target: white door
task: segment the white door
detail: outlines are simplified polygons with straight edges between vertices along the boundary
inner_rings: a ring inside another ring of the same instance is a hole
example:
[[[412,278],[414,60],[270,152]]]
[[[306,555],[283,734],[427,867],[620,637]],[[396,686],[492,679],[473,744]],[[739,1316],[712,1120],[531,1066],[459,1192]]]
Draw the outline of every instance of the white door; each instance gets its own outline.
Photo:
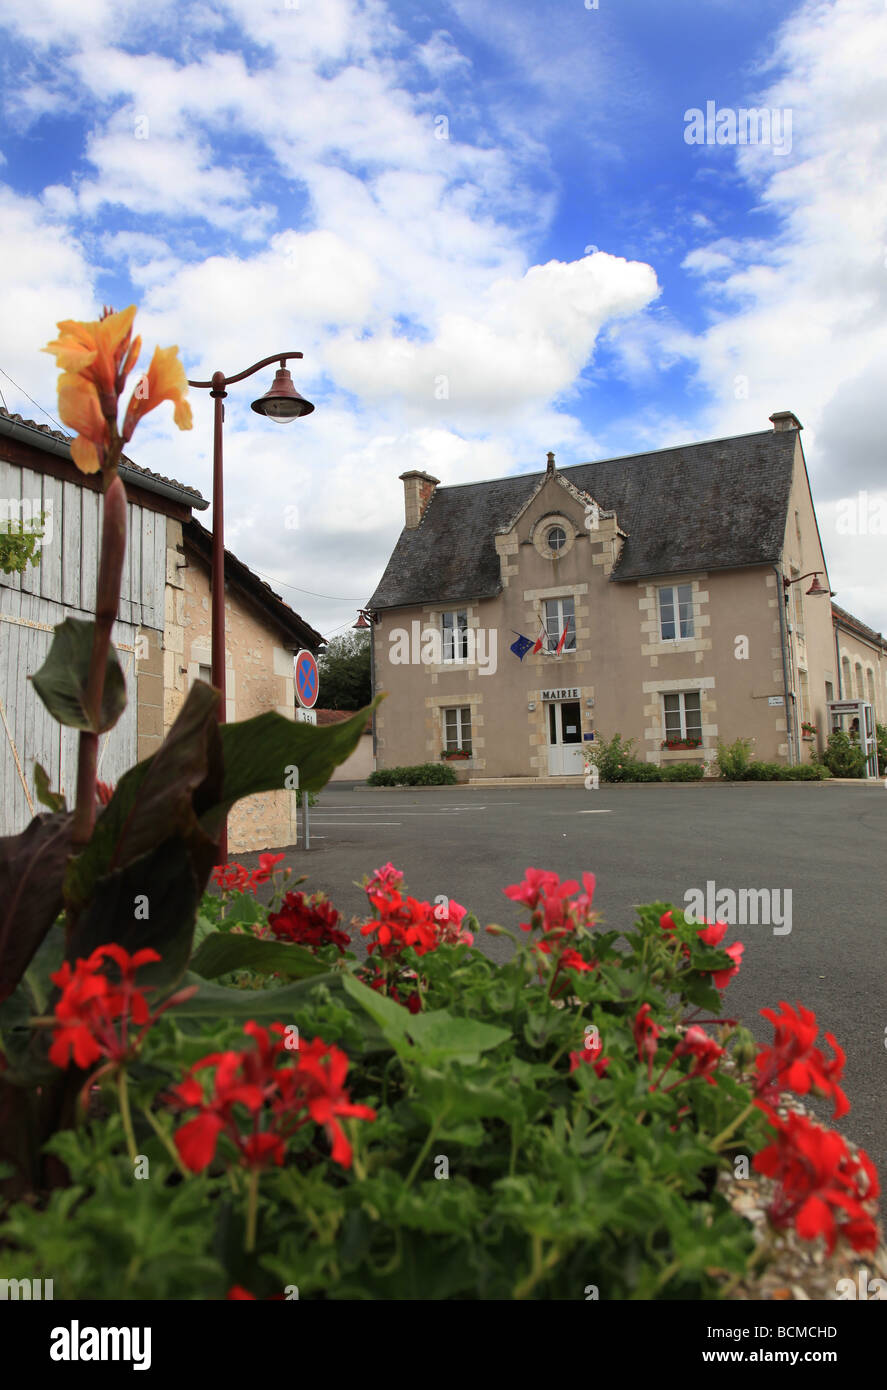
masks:
[[[549,765],[549,775],[583,775],[584,769],[581,723],[581,707],[579,701],[566,701],[548,703]]]

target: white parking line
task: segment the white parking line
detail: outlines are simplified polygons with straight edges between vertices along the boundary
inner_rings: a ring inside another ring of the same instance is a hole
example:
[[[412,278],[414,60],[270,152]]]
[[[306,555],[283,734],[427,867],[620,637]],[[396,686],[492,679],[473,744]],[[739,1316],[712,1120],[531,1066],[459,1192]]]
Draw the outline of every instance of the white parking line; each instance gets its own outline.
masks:
[[[399,826],[400,820],[317,820],[317,816],[311,816],[311,823],[314,826]],[[323,840],[328,837],[322,836]]]
[[[610,809],[596,809],[594,810],[585,810],[574,813],[576,814],[609,814],[611,813]]]

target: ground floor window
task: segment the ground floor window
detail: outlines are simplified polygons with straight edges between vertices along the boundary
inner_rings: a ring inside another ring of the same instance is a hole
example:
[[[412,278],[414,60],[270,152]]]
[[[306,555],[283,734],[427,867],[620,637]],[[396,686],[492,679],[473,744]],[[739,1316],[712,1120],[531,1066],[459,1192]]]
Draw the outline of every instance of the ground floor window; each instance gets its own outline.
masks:
[[[702,739],[701,700],[700,691],[668,693],[663,695],[666,740]]]
[[[470,706],[453,708],[444,709],[444,751],[449,752],[464,752],[471,753],[471,711]]]

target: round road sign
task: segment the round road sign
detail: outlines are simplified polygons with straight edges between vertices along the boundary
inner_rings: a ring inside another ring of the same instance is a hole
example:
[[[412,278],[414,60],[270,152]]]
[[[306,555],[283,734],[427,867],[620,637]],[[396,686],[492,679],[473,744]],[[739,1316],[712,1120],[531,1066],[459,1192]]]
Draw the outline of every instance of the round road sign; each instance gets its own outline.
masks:
[[[314,657],[306,648],[298,653],[295,664],[296,690],[297,699],[303,708],[310,708],[314,706],[317,700],[319,691],[319,679],[317,665]]]

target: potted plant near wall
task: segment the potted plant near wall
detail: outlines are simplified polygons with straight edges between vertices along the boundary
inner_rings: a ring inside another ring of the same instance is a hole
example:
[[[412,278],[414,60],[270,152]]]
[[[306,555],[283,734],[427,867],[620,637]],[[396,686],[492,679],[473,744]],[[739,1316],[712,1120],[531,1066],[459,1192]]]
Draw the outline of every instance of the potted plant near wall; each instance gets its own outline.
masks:
[[[440,758],[447,761],[458,760],[468,760],[471,756],[471,750],[462,748],[464,749],[453,749],[449,750],[445,749],[441,750]]]
[[[816,726],[812,723],[808,721],[802,721],[801,726],[802,736],[805,741],[811,741],[816,738],[817,731]]]
[[[703,739],[695,737],[688,737],[686,738],[667,738],[661,742],[661,747],[669,750],[682,749],[694,749],[700,747]]]

